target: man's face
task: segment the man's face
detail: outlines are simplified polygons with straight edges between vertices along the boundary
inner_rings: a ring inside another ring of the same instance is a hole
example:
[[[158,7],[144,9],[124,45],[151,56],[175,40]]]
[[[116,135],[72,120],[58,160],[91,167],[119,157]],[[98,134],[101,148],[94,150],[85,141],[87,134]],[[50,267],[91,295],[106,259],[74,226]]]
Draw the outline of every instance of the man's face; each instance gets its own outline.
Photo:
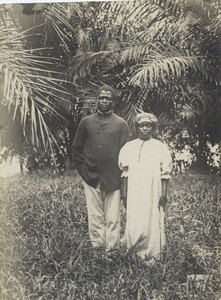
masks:
[[[153,131],[153,127],[151,123],[147,122],[142,122],[138,124],[137,128],[137,132],[140,138],[144,140],[146,140],[150,139],[151,136]]]
[[[98,110],[102,112],[103,113],[105,113],[111,110],[112,110],[113,106],[113,96],[111,92],[112,91],[109,91],[101,90],[98,96],[97,97],[97,104]]]

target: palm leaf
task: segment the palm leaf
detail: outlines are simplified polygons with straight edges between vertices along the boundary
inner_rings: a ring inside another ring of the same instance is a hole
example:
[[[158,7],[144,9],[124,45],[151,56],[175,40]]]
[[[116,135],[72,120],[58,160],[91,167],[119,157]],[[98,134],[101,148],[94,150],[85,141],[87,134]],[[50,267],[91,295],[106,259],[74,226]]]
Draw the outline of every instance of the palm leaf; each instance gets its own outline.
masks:
[[[167,126],[173,125],[175,121],[174,116],[175,118],[174,114],[171,118],[171,114],[168,114],[168,112],[164,112],[162,113],[158,116],[158,120],[160,127],[164,128],[164,130],[165,130]]]
[[[90,43],[90,36],[88,32],[81,27],[78,29],[77,36],[77,42],[80,48],[82,48],[84,51],[89,50],[89,51],[91,50]]]
[[[189,51],[181,51],[169,45],[166,47],[163,45],[158,43],[157,45],[151,45],[155,51],[151,49],[150,55],[146,63],[140,66],[139,67],[134,76],[130,80],[131,85],[147,86],[156,87],[162,83],[166,85],[170,83],[172,77],[174,80],[178,80],[187,72],[192,71],[196,73],[202,73],[206,79],[210,79],[209,74],[206,70],[205,58],[193,54],[191,55]]]
[[[44,19],[45,17],[45,21],[46,31],[48,28],[50,33],[51,29],[56,33],[56,34],[60,42],[58,43],[64,48],[65,52],[69,50],[67,43],[67,41],[71,41],[71,34],[68,34],[68,30],[73,33],[73,28],[70,22],[69,22],[71,15],[71,9],[73,9],[73,3],[70,7],[70,4],[66,3],[48,3],[46,4],[39,4],[40,7],[43,13]]]
[[[192,106],[188,104],[184,104],[179,112],[179,116],[183,119],[190,119],[195,117],[195,111],[193,107],[194,106]]]
[[[12,28],[13,35],[15,38],[11,44],[10,41],[10,28],[5,28],[4,26],[0,26],[2,30],[0,30],[0,47],[1,51],[0,58],[0,72],[4,78],[3,98],[1,101],[7,105],[9,110],[13,110],[13,117],[15,120],[16,114],[20,114],[21,122],[24,134],[25,134],[27,125],[30,124],[32,134],[31,138],[32,142],[35,146],[39,146],[39,141],[40,139],[46,148],[47,144],[46,141],[49,141],[48,145],[51,150],[53,146],[49,143],[53,140],[50,130],[47,125],[47,120],[48,115],[43,113],[46,107],[48,112],[56,119],[64,119],[58,111],[56,107],[56,102],[65,101],[65,93],[61,86],[62,80],[51,75],[59,75],[55,72],[50,72],[48,67],[51,63],[46,63],[48,59],[43,57],[33,55],[34,50],[24,50],[22,47],[22,34],[18,33],[16,36],[14,29]],[[8,35],[4,34],[8,31]]]
[[[142,59],[147,56],[149,52],[149,47],[148,49],[146,42],[145,44],[141,44],[130,47],[124,50],[121,54],[120,63],[135,62],[136,62]]]
[[[74,83],[78,80],[82,78],[85,78],[90,73],[92,66],[93,66],[99,62],[113,54],[113,51],[101,51],[97,52],[88,52],[82,55],[78,55],[74,57],[70,63],[70,65],[67,74],[68,78],[70,78]]]
[[[127,122],[130,127],[131,128],[133,132],[135,132],[135,128],[134,121],[135,117],[138,113],[142,111],[142,108],[137,104],[136,103],[134,104],[131,102],[127,102],[128,104],[122,111],[122,115]]]

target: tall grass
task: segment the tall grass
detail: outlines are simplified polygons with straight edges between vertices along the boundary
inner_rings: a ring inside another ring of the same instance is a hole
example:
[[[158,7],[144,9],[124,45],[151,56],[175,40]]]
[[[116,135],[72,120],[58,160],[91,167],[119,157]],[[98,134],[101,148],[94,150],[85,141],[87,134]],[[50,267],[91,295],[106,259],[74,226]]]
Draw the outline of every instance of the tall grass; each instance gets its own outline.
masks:
[[[42,173],[17,176],[7,179],[0,179],[0,278],[0,299],[60,299],[106,299],[189,299],[218,299],[219,271],[220,262],[218,241],[220,220],[219,193],[219,187],[220,178],[210,175],[188,173],[175,176],[171,181],[166,222],[167,246],[164,252],[164,259],[151,265],[147,265],[137,257],[135,253],[122,248],[117,252],[111,261],[104,258],[100,258],[93,255],[87,231],[87,218],[83,187],[81,181],[75,172],[68,172],[60,176],[48,174]],[[192,284],[189,290],[187,286],[187,276],[194,274],[209,275],[203,285]],[[122,207],[122,227],[124,227],[125,213]]]

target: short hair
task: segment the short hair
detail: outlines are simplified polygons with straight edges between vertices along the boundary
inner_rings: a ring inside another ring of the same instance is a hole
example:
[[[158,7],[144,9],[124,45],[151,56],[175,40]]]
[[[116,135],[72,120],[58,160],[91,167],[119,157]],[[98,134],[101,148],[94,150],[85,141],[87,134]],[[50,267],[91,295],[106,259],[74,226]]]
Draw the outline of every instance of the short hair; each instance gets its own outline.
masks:
[[[113,88],[107,85],[103,85],[105,86],[102,86],[98,89],[96,95],[96,97],[97,99],[101,91],[110,91],[112,94],[114,102],[115,101],[117,100],[118,96],[118,95],[117,91]]]

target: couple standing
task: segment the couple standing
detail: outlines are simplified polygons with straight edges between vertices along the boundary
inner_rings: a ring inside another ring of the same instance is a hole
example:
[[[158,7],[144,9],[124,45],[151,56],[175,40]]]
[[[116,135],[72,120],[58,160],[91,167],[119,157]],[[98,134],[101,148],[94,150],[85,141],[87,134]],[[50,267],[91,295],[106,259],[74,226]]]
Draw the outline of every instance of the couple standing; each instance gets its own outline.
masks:
[[[87,204],[89,234],[93,249],[106,249],[107,253],[119,247],[120,241],[120,205],[121,195],[127,208],[127,218],[125,234],[123,239],[128,248],[136,246],[137,252],[141,257],[149,259],[160,254],[164,241],[164,212],[167,199],[167,186],[171,170],[171,156],[166,145],[155,139],[157,120],[154,115],[147,113],[138,114],[134,120],[138,138],[129,142],[129,129],[127,124],[124,120],[113,113],[114,104],[117,98],[117,92],[109,86],[102,86],[97,92],[96,96],[97,104],[97,112],[93,115],[85,117],[80,123],[73,144],[73,159],[76,167],[83,181]]]

